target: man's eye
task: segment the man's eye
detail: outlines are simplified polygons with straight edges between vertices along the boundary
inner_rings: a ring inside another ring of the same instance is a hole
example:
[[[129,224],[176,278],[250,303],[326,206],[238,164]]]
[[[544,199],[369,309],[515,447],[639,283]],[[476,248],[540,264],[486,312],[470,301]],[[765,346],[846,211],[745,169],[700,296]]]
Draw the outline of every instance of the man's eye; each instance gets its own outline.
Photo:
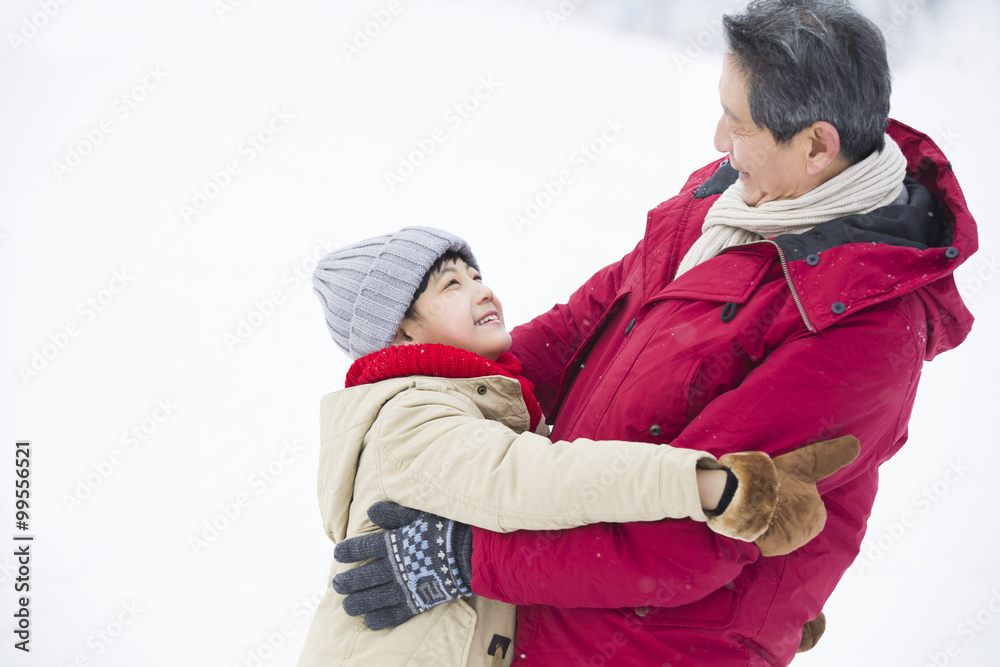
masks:
[[[452,279],[447,283],[446,288],[451,286],[454,285],[458,285],[460,284],[458,280],[456,279]]]

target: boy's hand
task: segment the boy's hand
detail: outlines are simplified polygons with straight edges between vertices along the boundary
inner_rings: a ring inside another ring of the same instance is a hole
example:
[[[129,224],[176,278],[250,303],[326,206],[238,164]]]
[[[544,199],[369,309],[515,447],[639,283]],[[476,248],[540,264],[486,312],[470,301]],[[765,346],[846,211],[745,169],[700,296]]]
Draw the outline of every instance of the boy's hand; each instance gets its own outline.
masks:
[[[470,526],[435,515],[403,507],[391,502],[378,502],[369,507],[368,514],[373,523],[387,531],[350,538],[336,545],[334,555],[337,562],[348,563],[374,558],[374,560],[335,577],[332,584],[336,591],[347,596],[343,602],[343,609],[351,616],[365,615],[365,625],[373,630],[399,625],[413,616],[441,603],[459,597],[471,596],[471,571],[472,535]]]

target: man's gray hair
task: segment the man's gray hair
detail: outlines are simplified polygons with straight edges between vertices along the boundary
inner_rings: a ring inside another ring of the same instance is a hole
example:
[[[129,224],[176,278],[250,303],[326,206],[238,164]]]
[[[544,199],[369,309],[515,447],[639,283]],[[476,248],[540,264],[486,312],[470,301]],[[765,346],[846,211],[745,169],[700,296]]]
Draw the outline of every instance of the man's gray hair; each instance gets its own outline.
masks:
[[[753,0],[742,14],[723,17],[729,54],[746,78],[752,120],[757,126],[767,128],[778,143],[787,143],[801,130],[817,121],[828,121],[837,129],[841,144],[841,154],[852,164],[883,148],[890,104],[891,82],[884,37],[876,25],[862,15],[847,0]]]

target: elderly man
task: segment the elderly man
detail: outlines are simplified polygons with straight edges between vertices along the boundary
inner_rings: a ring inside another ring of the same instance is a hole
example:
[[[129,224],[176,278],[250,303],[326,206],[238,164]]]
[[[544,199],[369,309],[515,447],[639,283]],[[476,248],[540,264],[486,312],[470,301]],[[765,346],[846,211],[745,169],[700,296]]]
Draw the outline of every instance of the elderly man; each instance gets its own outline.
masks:
[[[650,211],[645,236],[631,253],[596,274],[564,303],[515,330],[513,352],[521,359],[553,427],[553,438],[649,440],[721,454],[755,448],[777,456],[805,443],[852,433],[862,442],[858,460],[818,484],[829,515],[821,535],[788,556],[764,558],[756,545],[720,537],[694,521],[594,525],[561,532],[496,534],[473,528],[471,562],[457,563],[475,594],[520,605],[513,665],[785,665],[800,645],[802,626],[817,616],[842,575],[857,556],[878,486],[878,467],[903,446],[922,363],[964,341],[973,321],[954,286],[953,271],[977,249],[976,226],[946,156],[925,136],[889,118],[890,79],[884,40],[877,27],[844,1],[761,0],[723,21],[728,45],[719,90],[723,110],[713,141],[726,156],[694,172],[677,195]],[[405,595],[390,583],[360,592],[372,610],[398,605]],[[344,581],[337,584],[352,591],[358,582]]]

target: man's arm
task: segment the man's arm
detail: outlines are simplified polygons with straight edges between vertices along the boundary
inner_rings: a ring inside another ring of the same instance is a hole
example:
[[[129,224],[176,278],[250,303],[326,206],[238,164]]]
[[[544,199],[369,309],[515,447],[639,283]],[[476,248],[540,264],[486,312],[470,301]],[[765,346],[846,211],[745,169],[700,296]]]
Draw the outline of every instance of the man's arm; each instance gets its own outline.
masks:
[[[604,314],[614,301],[625,278],[641,260],[645,242],[641,240],[636,247],[619,261],[601,269],[571,295],[566,304],[557,304],[549,311],[511,330],[513,341],[511,352],[523,363],[524,375],[534,384],[535,394],[544,413],[550,413],[558,391],[563,372],[577,351],[594,330]]]
[[[858,460],[818,485],[822,494],[875,470],[901,443],[922,359],[911,351],[923,349],[917,336],[923,316],[920,305],[908,300],[913,310],[904,317],[885,306],[861,311],[838,327],[782,344],[738,386],[715,399],[685,429],[672,445],[711,451],[715,454],[757,448],[774,456],[818,440],[845,434],[855,434],[862,444]],[[734,579],[746,565],[760,557],[758,547],[714,535],[703,525],[688,521],[666,521],[653,524],[594,525],[561,532],[496,534],[474,530],[472,590],[479,595],[518,604],[544,604],[563,607],[678,606],[695,601]],[[829,515],[820,543],[855,553],[861,537],[836,511]]]

